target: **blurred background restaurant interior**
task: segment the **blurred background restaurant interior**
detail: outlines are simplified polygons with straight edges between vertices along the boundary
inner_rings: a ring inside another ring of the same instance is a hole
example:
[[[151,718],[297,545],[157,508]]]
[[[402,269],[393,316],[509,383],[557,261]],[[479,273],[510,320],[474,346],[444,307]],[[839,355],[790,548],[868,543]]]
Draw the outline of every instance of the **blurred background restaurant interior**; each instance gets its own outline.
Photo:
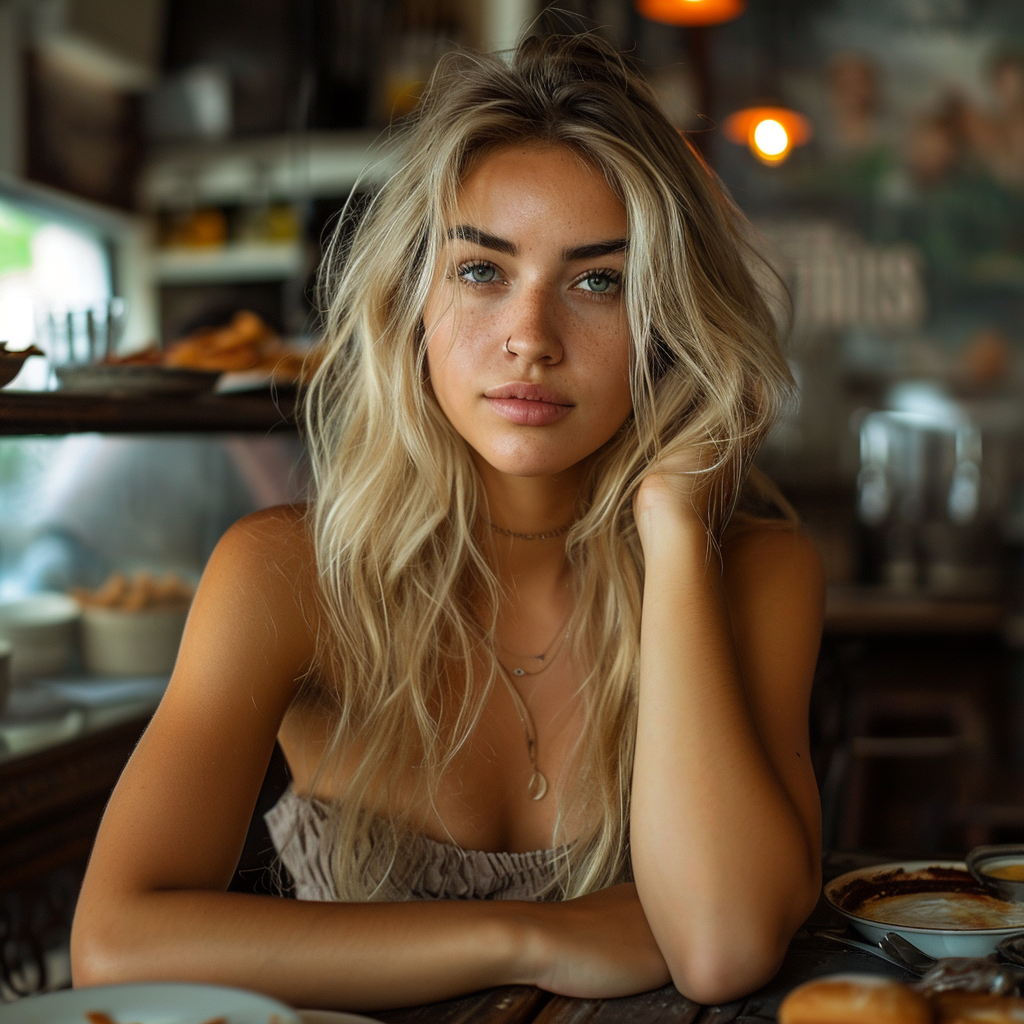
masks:
[[[269,430],[294,399],[296,367],[319,340],[315,270],[349,191],[368,196],[388,168],[373,162],[374,144],[411,109],[437,58],[451,47],[508,48],[531,20],[540,32],[587,25],[637,56],[666,111],[731,191],[793,295],[789,357],[801,395],[766,443],[760,461],[796,507],[820,551],[829,582],[828,616],[811,717],[829,848],[958,855],[976,843],[1024,840],[1024,6],[1016,0],[558,0],[557,10],[533,0],[0,0],[0,339],[12,350],[39,347],[0,397],[0,633],[14,644],[9,705],[0,722],[0,778],[50,779],[49,818],[0,808],[0,883],[9,916],[30,913],[14,897],[48,872],[71,888],[105,792],[61,800],[53,750],[85,750],[79,775],[116,773],[123,729],[136,735],[166,679],[166,665],[104,663],[90,609],[149,585],[154,608],[193,586],[218,535],[245,512],[302,495],[302,447],[292,426]],[[88,383],[97,365],[125,366],[224,369],[216,397],[119,399]],[[34,661],[25,621],[37,613],[56,637],[62,599],[76,587],[79,607],[63,659]],[[209,353],[245,351],[235,362]]]

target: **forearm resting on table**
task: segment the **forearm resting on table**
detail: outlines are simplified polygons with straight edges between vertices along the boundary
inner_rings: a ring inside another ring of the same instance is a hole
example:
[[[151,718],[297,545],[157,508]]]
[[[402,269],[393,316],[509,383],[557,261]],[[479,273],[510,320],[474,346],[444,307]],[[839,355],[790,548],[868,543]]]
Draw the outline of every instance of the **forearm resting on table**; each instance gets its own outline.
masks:
[[[639,714],[631,812],[631,850],[637,887],[650,924],[678,988],[700,1002],[716,1002],[742,995],[768,980],[776,971],[792,934],[813,907],[818,889],[818,840],[807,814],[802,814],[761,740],[741,678],[723,583],[716,559],[707,560],[706,533],[664,532],[649,555],[644,600]]]
[[[350,904],[320,903],[211,891],[156,891],[138,895],[116,909],[79,908],[72,936],[72,963],[75,986],[167,980],[225,984],[261,991],[296,1006],[363,1010],[431,1002],[515,980],[522,945],[515,903],[454,901]]]

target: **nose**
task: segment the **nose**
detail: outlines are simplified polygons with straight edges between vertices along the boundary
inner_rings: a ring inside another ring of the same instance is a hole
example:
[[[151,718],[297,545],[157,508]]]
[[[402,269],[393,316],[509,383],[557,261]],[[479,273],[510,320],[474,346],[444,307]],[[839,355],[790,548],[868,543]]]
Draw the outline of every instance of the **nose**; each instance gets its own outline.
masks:
[[[550,299],[543,288],[526,288],[510,302],[508,320],[504,323],[506,338],[503,348],[508,355],[527,364],[540,363],[554,365],[561,361],[563,354],[556,318]]]

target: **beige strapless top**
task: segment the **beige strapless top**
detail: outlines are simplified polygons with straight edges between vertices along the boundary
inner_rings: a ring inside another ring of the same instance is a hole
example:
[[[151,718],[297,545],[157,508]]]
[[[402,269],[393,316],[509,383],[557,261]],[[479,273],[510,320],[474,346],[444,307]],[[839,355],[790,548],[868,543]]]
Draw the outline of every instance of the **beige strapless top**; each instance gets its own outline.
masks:
[[[403,862],[396,873],[401,885],[390,897],[396,901],[465,899],[538,900],[542,892],[551,882],[556,851],[552,849],[515,853],[464,850],[455,845],[437,841],[421,833],[411,832],[400,852]],[[290,786],[278,801],[264,816],[271,839],[282,862],[293,878],[296,898],[317,901],[337,901],[338,897],[331,870],[328,833],[329,807],[324,802],[299,797]],[[375,838],[371,827],[370,842]]]

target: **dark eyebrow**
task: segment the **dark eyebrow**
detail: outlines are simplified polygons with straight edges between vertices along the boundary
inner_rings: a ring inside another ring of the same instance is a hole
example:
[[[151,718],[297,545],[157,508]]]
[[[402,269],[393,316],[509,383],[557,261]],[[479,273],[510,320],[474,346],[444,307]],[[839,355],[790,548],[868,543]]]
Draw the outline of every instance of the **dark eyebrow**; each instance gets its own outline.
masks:
[[[624,238],[587,244],[563,250],[563,260],[567,262],[594,259],[611,254],[626,251],[628,244],[628,240]]]
[[[513,242],[490,234],[470,225],[457,225],[448,230],[448,239],[461,239],[495,251],[505,253],[514,257],[518,254],[518,248]],[[620,238],[564,249],[562,255],[563,261],[567,262],[594,259],[611,254],[626,251],[628,244],[627,238]]]
[[[512,242],[490,234],[470,225],[459,225],[448,229],[448,239],[462,239],[495,251],[505,253],[514,257],[518,252],[517,246]]]

